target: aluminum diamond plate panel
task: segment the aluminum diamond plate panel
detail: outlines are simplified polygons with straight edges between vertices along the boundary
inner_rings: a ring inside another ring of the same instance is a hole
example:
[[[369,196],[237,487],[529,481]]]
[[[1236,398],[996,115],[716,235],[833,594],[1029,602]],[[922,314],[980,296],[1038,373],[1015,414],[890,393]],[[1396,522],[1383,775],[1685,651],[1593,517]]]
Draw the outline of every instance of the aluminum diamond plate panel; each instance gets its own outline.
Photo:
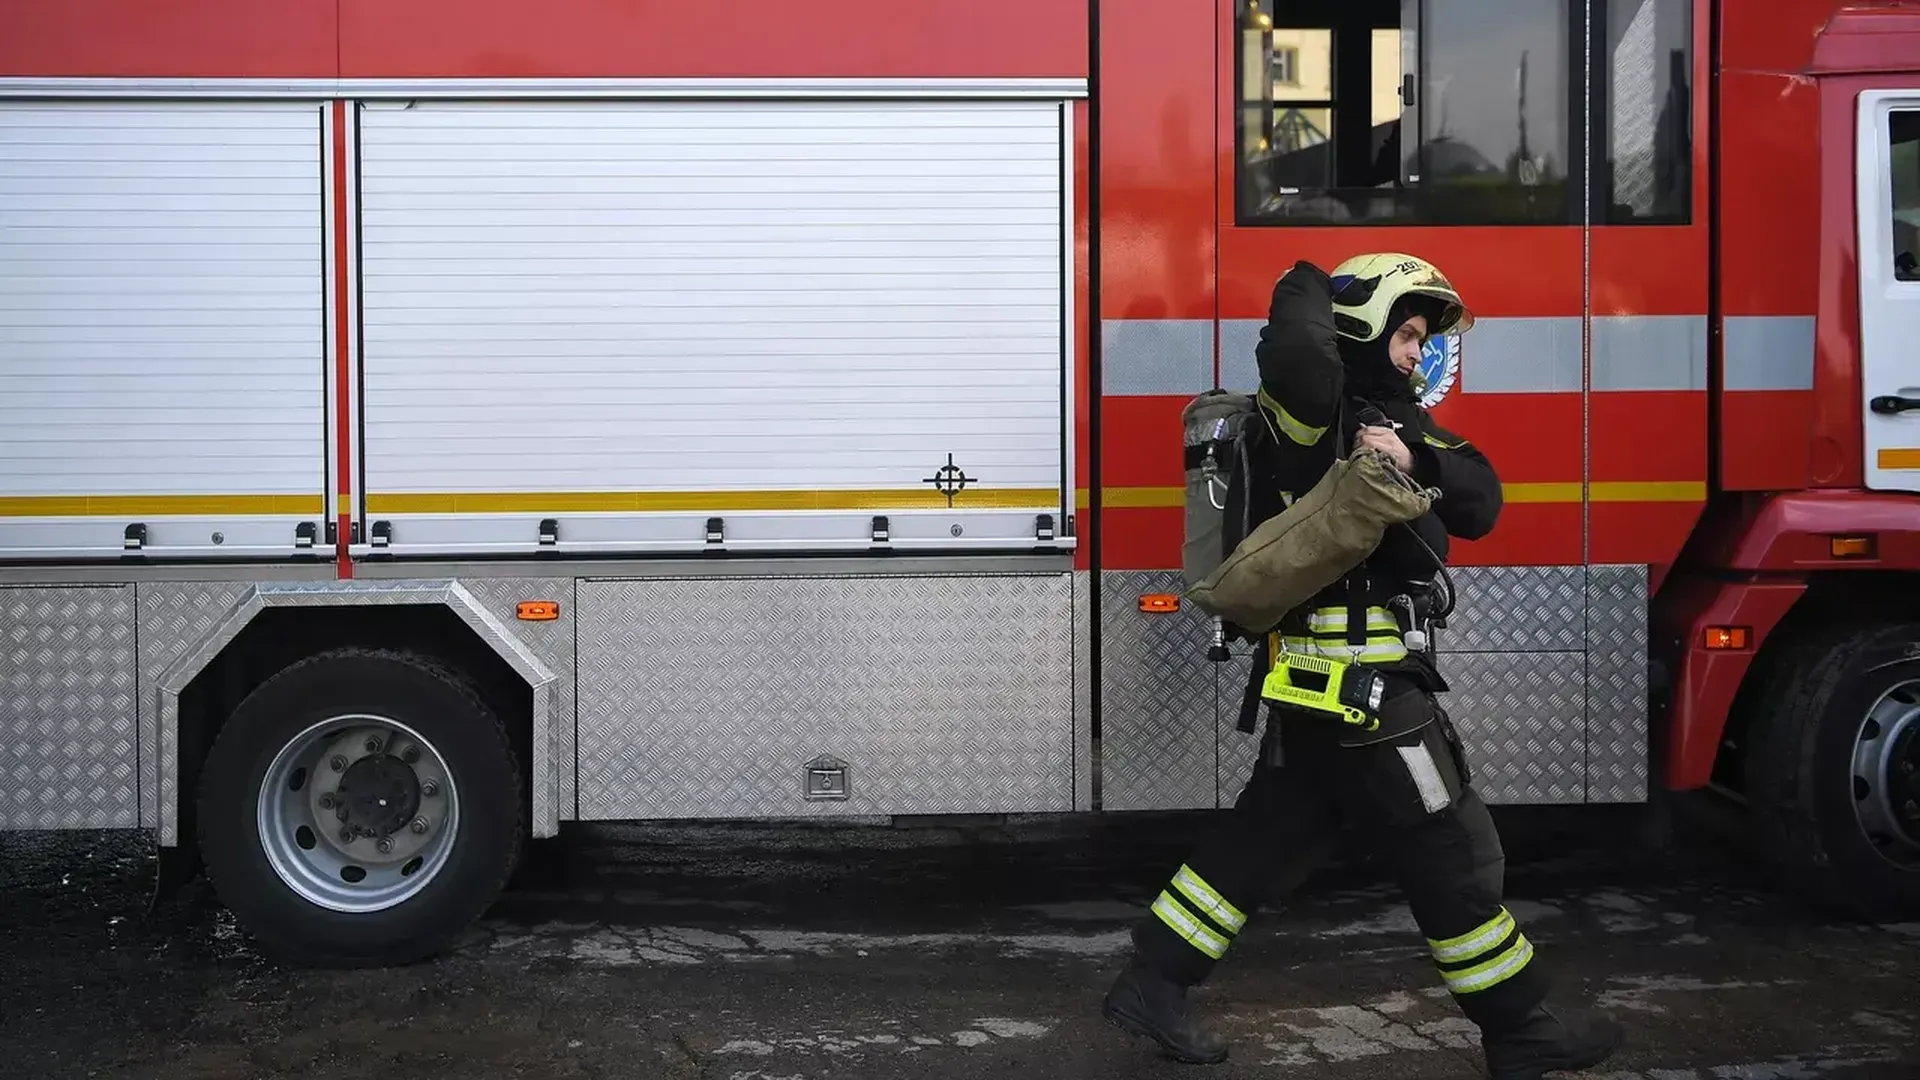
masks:
[[[1577,803],[1585,800],[1585,726],[1584,653],[1460,653],[1445,658],[1445,674],[1453,689],[1441,698],[1467,745],[1474,782],[1488,803]]]
[[[775,577],[585,581],[578,583],[580,807],[581,819],[981,812],[1057,812],[1072,808],[1074,736],[1072,574],[917,577]],[[844,799],[805,799],[809,763],[823,757],[845,765]]]
[[[1643,799],[1646,785],[1644,567],[1596,567],[1591,605],[1585,567],[1467,567],[1452,571],[1459,596],[1449,627],[1439,634],[1442,668],[1454,688],[1445,703],[1459,721],[1476,765],[1476,778],[1489,801],[1526,804]],[[1114,809],[1151,809],[1231,804],[1244,784],[1259,740],[1236,729],[1248,658],[1247,646],[1235,646],[1236,661],[1218,666],[1204,659],[1211,628],[1203,615],[1145,616],[1133,607],[1140,592],[1179,592],[1178,573],[1106,574],[1103,655],[1104,806]],[[1214,701],[1211,775],[1202,780],[1201,718],[1195,703],[1208,693]]]
[[[1212,638],[1212,620],[1197,608],[1185,604],[1177,613],[1147,614],[1137,608],[1141,594],[1184,592],[1179,571],[1103,573],[1101,589],[1102,807],[1109,810],[1154,810],[1214,807],[1217,800],[1215,665],[1205,655]]]
[[[134,590],[129,587],[104,586],[0,587],[0,829],[112,828],[137,826],[139,813]]]
[[[532,820],[548,824],[538,835],[551,832],[554,822],[574,819],[577,811],[576,794],[575,638],[576,628],[574,581],[570,578],[460,578],[460,583],[483,609],[506,627],[554,676],[547,715],[548,731],[545,753],[549,759],[551,783],[537,787],[532,797]],[[558,600],[558,618],[547,622],[519,622],[516,607],[523,600]],[[535,762],[535,775],[543,771]]]
[[[1584,649],[1585,593],[1584,567],[1577,566],[1546,567],[1464,567],[1449,569],[1457,594],[1455,608],[1445,629],[1436,633],[1436,643],[1442,654],[1550,651],[1578,652]]]
[[[1584,718],[1580,713],[1580,654],[1484,654],[1463,654],[1448,661],[1448,675],[1455,690],[1442,700],[1461,729],[1475,772],[1475,781],[1489,802],[1579,802],[1584,785]],[[1252,655],[1240,646],[1232,663],[1218,665],[1218,807],[1232,806],[1249,777],[1259,747],[1260,733],[1244,734],[1238,730],[1238,709]]]
[[[1083,811],[1092,810],[1095,759],[1092,732],[1094,705],[1093,699],[1092,640],[1096,629],[1093,618],[1092,575],[1087,571],[1075,571],[1073,576],[1074,690],[1074,754],[1075,766],[1074,809]]]
[[[1649,794],[1647,574],[1644,565],[1593,566],[1588,572],[1587,689],[1587,770],[1588,802],[1643,802]]]
[[[161,722],[160,679],[165,672],[187,654],[196,650],[254,589],[250,583],[237,581],[140,583],[137,587],[138,662],[139,682],[138,706],[141,753],[141,826],[159,829],[159,843],[170,846],[177,843],[177,726]]]

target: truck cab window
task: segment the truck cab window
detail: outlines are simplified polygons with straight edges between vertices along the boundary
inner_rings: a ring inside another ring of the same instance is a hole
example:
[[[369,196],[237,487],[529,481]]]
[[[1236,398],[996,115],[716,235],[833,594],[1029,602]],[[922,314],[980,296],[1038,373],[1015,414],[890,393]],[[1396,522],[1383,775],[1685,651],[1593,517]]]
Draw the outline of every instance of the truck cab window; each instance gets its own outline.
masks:
[[[1595,133],[1595,183],[1606,202],[1595,223],[1616,224],[1684,224],[1689,221],[1691,201],[1692,0],[1607,0],[1604,6],[1606,24],[1605,55],[1595,64],[1595,95],[1604,100],[1605,115],[1595,119],[1603,128]],[[1598,153],[1604,136],[1604,155]]]
[[[1319,224],[1560,224],[1580,221],[1578,202],[1572,196],[1574,109],[1568,88],[1579,44],[1567,0],[1230,0],[1238,15],[1237,221],[1244,225]]]
[[[1920,110],[1894,111],[1889,118],[1892,239],[1895,279],[1902,281],[1920,281]]]

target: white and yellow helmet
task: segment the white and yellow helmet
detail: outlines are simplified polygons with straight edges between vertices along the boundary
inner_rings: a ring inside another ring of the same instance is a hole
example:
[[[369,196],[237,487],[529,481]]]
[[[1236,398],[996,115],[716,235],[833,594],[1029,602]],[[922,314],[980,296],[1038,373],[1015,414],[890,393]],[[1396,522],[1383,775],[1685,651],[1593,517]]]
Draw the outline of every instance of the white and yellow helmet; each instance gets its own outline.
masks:
[[[1474,318],[1449,280],[1431,263],[1412,255],[1391,252],[1362,254],[1347,259],[1330,272],[1336,332],[1353,340],[1370,341],[1380,336],[1392,306],[1403,297],[1418,296],[1436,300],[1441,313],[1429,322],[1429,335],[1462,334],[1472,327]]]

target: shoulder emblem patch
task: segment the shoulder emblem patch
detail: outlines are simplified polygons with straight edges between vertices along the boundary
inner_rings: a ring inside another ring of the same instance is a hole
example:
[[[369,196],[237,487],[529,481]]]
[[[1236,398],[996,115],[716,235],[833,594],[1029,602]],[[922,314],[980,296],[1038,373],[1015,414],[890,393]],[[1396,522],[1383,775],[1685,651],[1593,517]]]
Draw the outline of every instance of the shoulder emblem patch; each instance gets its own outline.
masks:
[[[1458,380],[1461,357],[1461,347],[1457,334],[1431,338],[1423,347],[1421,356],[1415,370],[1415,380],[1421,407],[1430,410],[1443,400]]]

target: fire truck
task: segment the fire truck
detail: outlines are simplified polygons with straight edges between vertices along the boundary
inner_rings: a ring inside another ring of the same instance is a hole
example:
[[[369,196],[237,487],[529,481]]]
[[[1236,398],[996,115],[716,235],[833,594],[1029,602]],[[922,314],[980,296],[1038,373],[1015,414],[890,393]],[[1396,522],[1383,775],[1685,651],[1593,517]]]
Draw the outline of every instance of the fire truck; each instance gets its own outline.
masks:
[[[198,858],[222,901],[260,945],[295,964],[390,963],[436,953],[491,902],[530,844],[578,821],[1113,812],[1218,808],[1234,801],[1255,749],[1236,724],[1249,656],[1212,650],[1214,623],[1182,600],[1182,406],[1213,386],[1247,390],[1270,287],[1295,261],[1404,250],[1441,265],[1480,320],[1424,354],[1425,405],[1489,454],[1506,486],[1498,528],[1455,549],[1457,606],[1436,641],[1481,790],[1496,805],[1655,803],[1664,793],[1712,788],[1739,804],[1787,883],[1869,919],[1920,907],[1920,270],[1920,8],[1813,0],[837,0],[747,7],[698,2],[15,0],[0,19],[0,828],[147,830],[170,867]]]

